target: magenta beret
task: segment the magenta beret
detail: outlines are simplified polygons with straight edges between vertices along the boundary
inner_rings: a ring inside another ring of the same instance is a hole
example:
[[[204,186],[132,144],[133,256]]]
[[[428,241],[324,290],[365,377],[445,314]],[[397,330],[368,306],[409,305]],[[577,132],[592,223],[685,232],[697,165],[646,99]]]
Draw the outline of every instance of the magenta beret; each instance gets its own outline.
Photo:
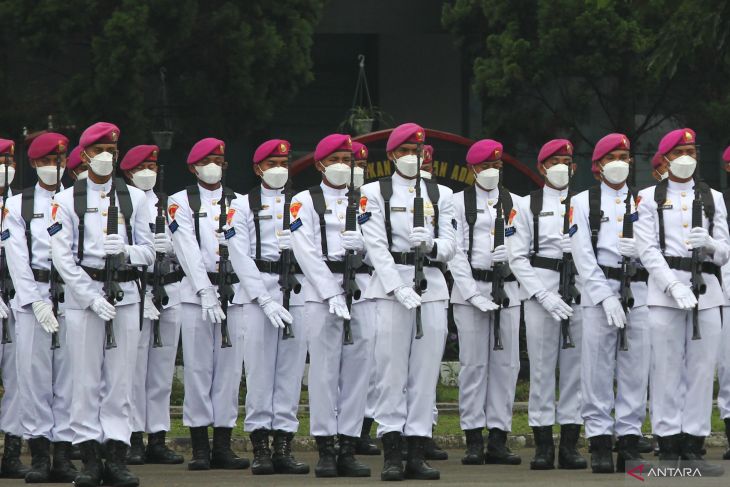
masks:
[[[423,128],[414,123],[404,123],[393,129],[387,141],[386,150],[388,153],[397,149],[397,148],[405,143],[421,143],[425,142],[425,132]]]
[[[74,169],[79,166],[82,162],[81,155],[82,147],[79,145],[74,148],[70,153],[67,159],[67,166],[66,166],[68,170]]]
[[[663,162],[664,155],[658,152],[656,153],[655,153],[651,160],[651,164],[654,169],[658,168]]]
[[[284,157],[289,155],[291,145],[288,141],[281,139],[271,139],[261,144],[255,151],[252,163],[257,164],[270,157]]]
[[[615,150],[630,150],[630,143],[628,139],[624,134],[616,133],[612,133],[605,136],[598,141],[594,148],[592,159],[592,173],[601,173],[597,163],[606,155]]]
[[[95,144],[116,144],[120,135],[120,130],[116,125],[106,122],[97,122],[89,127],[82,133],[79,141],[79,145],[85,148]]]
[[[39,159],[53,153],[54,155],[57,151],[65,154],[68,147],[68,138],[61,134],[51,132],[42,134],[34,138],[29,147],[27,152],[29,160]]]
[[[355,160],[367,160],[368,156],[368,150],[366,146],[360,142],[352,141],[352,149],[354,156],[353,156]]]
[[[156,162],[159,151],[159,147],[155,145],[139,145],[130,149],[125,155],[121,162],[120,167],[123,170],[129,170],[134,168],[146,161],[151,161]]]
[[[538,165],[542,163],[547,159],[553,156],[573,156],[573,145],[568,139],[553,139],[544,144],[540,150],[538,156]]]
[[[476,165],[485,162],[493,162],[501,159],[503,151],[503,146],[500,142],[490,139],[483,139],[473,144],[468,150],[466,158],[468,165]]]
[[[225,144],[222,140],[214,138],[204,138],[196,143],[192,148],[187,159],[187,164],[194,164],[200,161],[210,155],[224,155],[225,151]]]
[[[340,151],[352,152],[352,141],[350,136],[346,134],[331,134],[322,139],[317,145],[314,154],[314,161],[321,161],[333,153]]]
[[[14,141],[7,139],[0,139],[0,154],[4,155],[5,154],[13,155],[14,153]]]
[[[723,161],[727,163],[730,162],[730,146],[728,146],[724,151],[722,157]]]
[[[428,164],[433,162],[433,153],[434,151],[432,146],[430,145],[424,145],[423,148],[423,162],[424,164]]]
[[[676,146],[685,145],[692,145],[696,144],[696,134],[691,128],[683,128],[671,131],[662,138],[659,144],[658,151],[661,155],[665,155],[675,148]]]

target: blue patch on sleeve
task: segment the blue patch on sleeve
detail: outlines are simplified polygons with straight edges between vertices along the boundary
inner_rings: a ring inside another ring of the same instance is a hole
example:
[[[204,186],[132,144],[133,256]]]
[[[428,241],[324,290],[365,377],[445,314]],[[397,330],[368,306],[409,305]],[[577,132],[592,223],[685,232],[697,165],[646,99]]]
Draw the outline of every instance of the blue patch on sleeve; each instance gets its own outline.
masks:
[[[293,221],[290,225],[290,229],[292,232],[295,231],[303,225],[303,224],[300,219],[297,218],[297,219]]]
[[[639,217],[638,211],[633,213],[632,213],[630,218],[632,223],[638,221]]]
[[[150,231],[154,233],[155,233],[155,224],[153,223],[149,223]]]
[[[576,233],[578,228],[577,225],[578,224],[574,224],[570,227],[569,232],[569,236],[571,237]]]
[[[5,229],[0,235],[0,240],[4,241],[8,239],[10,236],[9,229]]]
[[[456,219],[452,219],[452,221],[451,222],[454,229],[454,230],[458,230],[458,224]]]
[[[361,225],[368,221],[369,220],[371,216],[371,212],[367,212],[360,214],[358,217],[358,223]]]
[[[515,234],[516,233],[516,229],[513,225],[512,227],[509,227],[505,228],[505,237],[509,237]]]
[[[174,220],[170,223],[169,228],[172,233],[174,233],[178,229],[179,225],[176,220]]]
[[[62,228],[62,226],[60,222],[54,222],[47,230],[50,236],[52,236],[59,232]],[[8,231],[9,230],[5,230],[3,233],[3,240],[5,239],[4,237],[4,233]],[[9,232],[8,235],[9,237]]]
[[[232,227],[227,230],[226,230],[224,235],[226,240],[227,240],[235,236],[236,232],[234,227]]]

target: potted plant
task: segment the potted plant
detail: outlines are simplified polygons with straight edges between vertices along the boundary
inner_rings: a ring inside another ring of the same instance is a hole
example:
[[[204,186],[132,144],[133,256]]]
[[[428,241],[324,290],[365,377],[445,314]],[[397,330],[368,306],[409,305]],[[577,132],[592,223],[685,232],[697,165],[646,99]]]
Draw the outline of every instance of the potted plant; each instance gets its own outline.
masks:
[[[388,116],[377,107],[371,107],[355,106],[349,110],[346,118],[341,125],[341,129],[350,129],[354,135],[362,135],[371,132],[373,129],[373,125],[376,120],[383,121]]]

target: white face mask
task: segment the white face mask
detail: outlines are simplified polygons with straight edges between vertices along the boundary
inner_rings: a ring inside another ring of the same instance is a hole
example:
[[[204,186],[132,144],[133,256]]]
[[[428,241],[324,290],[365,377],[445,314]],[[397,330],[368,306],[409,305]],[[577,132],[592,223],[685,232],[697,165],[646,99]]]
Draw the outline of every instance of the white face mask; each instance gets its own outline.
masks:
[[[616,184],[623,183],[627,178],[629,173],[630,167],[627,162],[619,160],[615,160],[609,162],[604,165],[601,171],[604,179],[611,184]]]
[[[8,185],[11,184],[14,178],[15,172],[15,168],[11,166],[7,166],[7,169]],[[5,185],[5,167],[1,166],[0,167],[0,186],[4,187]]]
[[[697,164],[697,160],[689,155],[683,155],[669,162],[669,171],[676,177],[680,179],[685,179],[689,178],[694,174]]]
[[[354,169],[354,176],[353,180],[355,189],[357,189],[361,187],[364,183],[364,168],[356,167]],[[349,186],[349,182],[348,180],[348,184]]]
[[[262,178],[265,184],[271,188],[276,189],[282,188],[288,180],[288,169],[283,167],[274,167],[262,172]]]
[[[47,185],[55,185],[58,181],[57,177],[57,173],[55,165],[53,166],[44,166],[36,168],[37,174],[40,181]],[[59,176],[63,176],[65,168],[60,168]]]
[[[487,168],[476,174],[476,180],[477,184],[486,190],[490,191],[496,188],[499,182],[499,178],[500,170],[496,168]]]
[[[114,158],[113,154],[107,151],[105,151],[91,158],[90,159],[89,168],[96,174],[103,177],[108,176],[113,172],[113,166]]]
[[[76,175],[76,180],[80,180],[87,179],[88,175],[88,170],[84,170]]]
[[[546,170],[546,177],[548,181],[554,187],[558,189],[563,189],[568,186],[569,180],[569,170],[568,165],[564,164],[557,164],[552,166]]]
[[[157,172],[147,168],[136,172],[132,174],[132,181],[137,188],[141,190],[146,191],[153,189],[156,183]]]
[[[420,170],[420,174],[421,178],[429,180],[432,179],[432,173],[422,170]]]
[[[399,172],[405,177],[415,177],[419,169],[418,164],[418,159],[416,155],[411,154],[399,158],[395,160],[396,167]]]
[[[343,163],[337,163],[324,167],[324,176],[331,185],[336,186],[342,186],[347,184],[350,179],[350,166]]]
[[[214,184],[218,183],[221,179],[222,175],[222,167],[217,164],[213,163],[209,163],[201,167],[196,167],[196,172],[199,179],[203,182],[207,184]]]

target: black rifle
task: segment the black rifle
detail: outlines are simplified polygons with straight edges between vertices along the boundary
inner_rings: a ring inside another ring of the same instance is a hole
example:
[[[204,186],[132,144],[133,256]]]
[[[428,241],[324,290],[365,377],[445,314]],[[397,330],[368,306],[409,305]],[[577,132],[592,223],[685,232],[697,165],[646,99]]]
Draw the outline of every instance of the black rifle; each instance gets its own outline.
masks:
[[[153,268],[152,283],[152,302],[158,312],[162,312],[164,306],[168,304],[169,298],[166,292],[163,279],[168,270],[165,265],[165,253],[157,252]],[[165,214],[166,209],[163,180],[164,176],[164,166],[158,163],[157,189],[158,195],[157,213],[155,221],[155,234],[165,234],[166,219]],[[159,318],[152,320],[153,334],[153,348],[159,348],[163,346],[160,331],[160,322]]]
[[[225,245],[219,245],[219,249],[218,288],[219,300],[224,316],[221,322],[221,348],[227,348],[232,346],[227,323],[228,306],[234,299],[233,278],[234,272],[228,254],[228,247]],[[221,196],[219,202],[220,213],[218,225],[218,232],[223,233],[227,218],[227,210],[226,203],[227,197],[225,184],[226,174],[225,166],[222,170],[221,187]]]
[[[636,272],[636,266],[631,257],[623,256],[621,263],[621,275],[619,293],[620,300],[627,319],[624,327],[619,329],[618,335],[619,351],[628,351],[627,332],[629,311],[634,305],[634,299],[631,287],[632,279]],[[633,238],[633,225],[631,209],[631,204],[632,194],[627,182],[627,187],[628,191],[625,203],[625,210],[622,234],[623,238]]]
[[[562,299],[566,304],[571,305],[578,302],[580,294],[575,285],[576,270],[573,259],[572,254],[568,252],[562,254],[562,263],[560,271],[559,293]],[[569,168],[569,182],[565,202],[565,212],[563,218],[563,235],[569,234],[570,228],[571,193],[570,182],[572,178],[571,161],[568,166]],[[561,320],[562,349],[574,348],[575,346],[570,333],[570,318]]]
[[[421,166],[421,157],[423,145],[420,141],[417,146],[417,165],[414,204],[413,228],[421,227],[425,227],[424,208],[424,202],[421,193],[421,176],[420,172]],[[414,246],[414,290],[420,297],[427,288],[427,282],[424,271],[424,261],[425,259],[423,245]],[[423,334],[421,310],[421,304],[416,309],[416,339],[422,338]]]
[[[9,306],[11,300],[15,293],[14,287],[8,269],[5,249],[3,245],[0,249],[0,295],[5,303]],[[0,234],[4,234],[4,223],[6,204],[8,197],[9,190],[8,173],[8,168],[10,164],[9,158],[6,153],[5,159],[4,172],[5,176],[3,198],[0,220]],[[8,322],[8,318],[2,318],[2,335],[1,344],[13,343],[10,333]]]
[[[51,259],[50,267],[49,290],[52,303],[52,308],[54,316],[58,319],[58,313],[59,303],[64,302],[64,292],[63,288],[59,282],[59,278],[58,273]],[[61,179],[60,173],[61,161],[61,152],[60,147],[57,147],[56,154],[56,176],[57,174],[55,194],[60,193]],[[53,332],[51,336],[51,348],[52,350],[60,348],[60,344],[58,332]],[[32,255],[28,257],[32,260]]]
[[[122,263],[123,254],[106,255],[104,272],[105,277],[103,289],[107,301],[113,306],[124,298],[124,293],[117,280],[117,271],[121,267]],[[118,221],[119,209],[116,205],[115,170],[111,177],[111,188],[109,194],[109,205],[107,213],[107,235],[118,234]],[[113,325],[113,320],[107,320],[105,324],[105,349],[117,348]],[[116,168],[116,159],[114,163]],[[140,299],[144,299],[143,295]]]
[[[343,288],[345,295],[347,309],[351,312],[353,299],[358,300],[362,294],[356,281],[356,271],[362,264],[362,256],[358,254],[353,250],[346,250],[344,259],[345,263],[343,278]],[[346,211],[345,228],[346,231],[353,231],[357,230],[357,224],[356,220],[357,216],[358,203],[356,199],[356,190],[354,186],[354,171],[356,163],[353,156],[351,163],[350,178],[350,182],[348,194],[348,203]],[[346,319],[343,324],[344,328],[343,344],[350,345],[354,343],[352,333],[350,319]]]
[[[501,321],[501,308],[509,306],[509,299],[504,288],[505,279],[509,273],[509,267],[507,263],[503,262],[494,262],[492,265],[493,272],[491,296],[494,303],[500,306],[494,312],[493,329],[494,341],[493,350],[503,350],[500,325]],[[494,240],[494,248],[504,245],[505,222],[503,200],[503,194],[505,190],[502,185],[502,169],[500,169],[499,176],[499,183],[498,187],[499,195],[496,206],[496,214]]]
[[[296,278],[293,268],[292,249],[281,249],[279,264],[279,276],[278,283],[283,296],[283,307],[289,311],[290,296],[293,291],[297,295],[301,289],[301,285]],[[290,204],[288,194],[291,190],[288,184],[285,188],[285,201],[283,211],[283,221],[282,226],[283,230],[290,230]],[[284,329],[282,333],[282,339],[295,338],[291,324],[284,322]]]
[[[699,326],[699,296],[706,293],[706,284],[702,272],[702,262],[700,256],[701,252],[701,248],[693,248],[691,258],[691,280],[692,290],[697,302],[692,311],[692,340],[702,339]],[[694,198],[692,206],[692,228],[702,227],[702,218],[703,206],[700,192],[702,191],[699,179],[695,179]]]

